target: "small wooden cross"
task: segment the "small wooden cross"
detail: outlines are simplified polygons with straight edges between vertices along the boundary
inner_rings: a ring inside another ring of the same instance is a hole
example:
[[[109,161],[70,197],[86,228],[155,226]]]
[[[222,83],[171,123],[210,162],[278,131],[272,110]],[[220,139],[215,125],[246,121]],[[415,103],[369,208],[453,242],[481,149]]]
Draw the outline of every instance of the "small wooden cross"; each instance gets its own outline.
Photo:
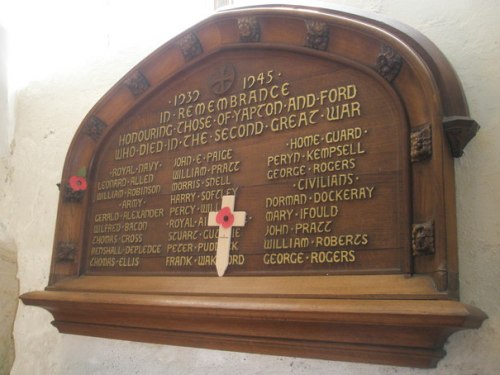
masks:
[[[235,203],[235,195],[228,195],[222,197],[221,209],[217,212],[209,212],[208,223],[209,226],[219,226],[218,242],[216,254],[216,268],[219,277],[223,276],[228,266],[232,231],[232,227],[235,226],[241,227],[245,225],[246,217],[246,212],[241,211],[233,212]]]

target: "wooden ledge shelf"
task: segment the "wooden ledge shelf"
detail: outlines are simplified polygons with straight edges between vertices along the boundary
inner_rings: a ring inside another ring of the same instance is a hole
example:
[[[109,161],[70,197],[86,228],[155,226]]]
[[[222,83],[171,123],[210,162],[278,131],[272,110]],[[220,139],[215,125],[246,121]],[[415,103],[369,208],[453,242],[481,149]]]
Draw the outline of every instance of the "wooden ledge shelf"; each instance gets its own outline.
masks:
[[[21,297],[25,304],[42,307],[51,312],[55,319],[53,325],[62,333],[185,346],[257,353],[362,362],[426,368],[435,366],[445,353],[442,348],[447,338],[453,333],[462,329],[479,327],[487,315],[477,309],[455,301],[437,300],[375,300],[218,297],[126,294],[115,293],[60,291],[28,292]]]

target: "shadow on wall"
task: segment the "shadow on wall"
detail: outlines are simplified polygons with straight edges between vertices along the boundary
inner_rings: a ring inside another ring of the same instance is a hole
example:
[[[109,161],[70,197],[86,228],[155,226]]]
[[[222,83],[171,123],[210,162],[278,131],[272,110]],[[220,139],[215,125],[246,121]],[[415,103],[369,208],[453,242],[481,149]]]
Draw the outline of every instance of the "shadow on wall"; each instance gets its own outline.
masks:
[[[18,304],[19,284],[17,277],[17,250],[13,241],[7,236],[6,226],[0,221],[0,374],[9,374],[14,360],[14,351],[13,328],[14,321]],[[4,185],[7,159],[9,151],[8,131],[7,94],[8,96],[6,69],[6,34],[4,28],[0,27],[0,183]],[[0,203],[4,198],[3,186],[0,186]],[[0,217],[6,215],[6,212],[1,212]]]
[[[4,224],[0,223],[0,322],[0,374],[8,374],[14,361],[14,342],[12,333],[14,321],[18,304],[19,286],[17,275],[17,253],[14,243],[6,237]]]

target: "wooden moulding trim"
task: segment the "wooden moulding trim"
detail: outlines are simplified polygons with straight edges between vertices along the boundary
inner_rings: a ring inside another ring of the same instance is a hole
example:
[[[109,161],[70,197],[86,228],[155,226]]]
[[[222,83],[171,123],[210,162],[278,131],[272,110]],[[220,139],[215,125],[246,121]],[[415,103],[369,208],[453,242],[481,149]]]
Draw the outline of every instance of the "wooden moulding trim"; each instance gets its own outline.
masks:
[[[165,294],[172,295],[204,295],[278,297],[339,298],[377,299],[382,297],[396,299],[447,299],[446,293],[437,293],[431,277],[416,275],[409,277],[402,275],[372,275],[346,276],[302,276],[298,279],[290,276],[273,276],[217,278],[212,277],[136,276],[83,276],[75,278],[66,278],[48,287],[47,290],[83,292],[88,291],[118,293]]]
[[[486,316],[478,309],[453,301],[344,300],[275,298],[202,297],[78,292],[44,291],[27,293],[20,297],[25,304],[43,307],[52,313],[55,319],[53,323],[61,332],[112,338],[229,350],[242,350],[250,352],[376,363],[418,367],[433,367],[445,353],[440,349],[450,334],[462,329],[479,327]]]
[[[119,327],[92,325],[84,325],[76,323],[62,322],[54,322],[54,326],[62,333],[74,334],[125,340],[142,341],[151,343],[203,348],[273,355],[281,355],[293,357],[304,356],[304,347],[308,346],[308,358],[368,363],[425,368],[433,368],[444,355],[443,350],[386,347],[380,346],[346,344],[331,342],[315,342],[311,341],[306,343],[302,340],[289,340],[274,338],[241,337],[226,335],[212,335],[187,332],[150,330],[151,329],[130,328],[126,330]]]

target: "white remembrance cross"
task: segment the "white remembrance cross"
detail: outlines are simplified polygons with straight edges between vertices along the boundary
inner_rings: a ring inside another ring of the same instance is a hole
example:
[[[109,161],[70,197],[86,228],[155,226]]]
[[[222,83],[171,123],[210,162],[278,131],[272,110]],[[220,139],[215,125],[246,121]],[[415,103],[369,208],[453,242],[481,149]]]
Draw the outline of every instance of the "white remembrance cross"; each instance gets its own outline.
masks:
[[[241,211],[233,212],[235,203],[235,195],[222,196],[222,202],[220,211],[216,212],[209,212],[208,221],[208,226],[219,226],[218,242],[216,256],[216,268],[219,277],[224,275],[229,263],[229,257],[231,240],[232,228],[234,226],[241,227],[245,225],[246,217],[246,212]]]

